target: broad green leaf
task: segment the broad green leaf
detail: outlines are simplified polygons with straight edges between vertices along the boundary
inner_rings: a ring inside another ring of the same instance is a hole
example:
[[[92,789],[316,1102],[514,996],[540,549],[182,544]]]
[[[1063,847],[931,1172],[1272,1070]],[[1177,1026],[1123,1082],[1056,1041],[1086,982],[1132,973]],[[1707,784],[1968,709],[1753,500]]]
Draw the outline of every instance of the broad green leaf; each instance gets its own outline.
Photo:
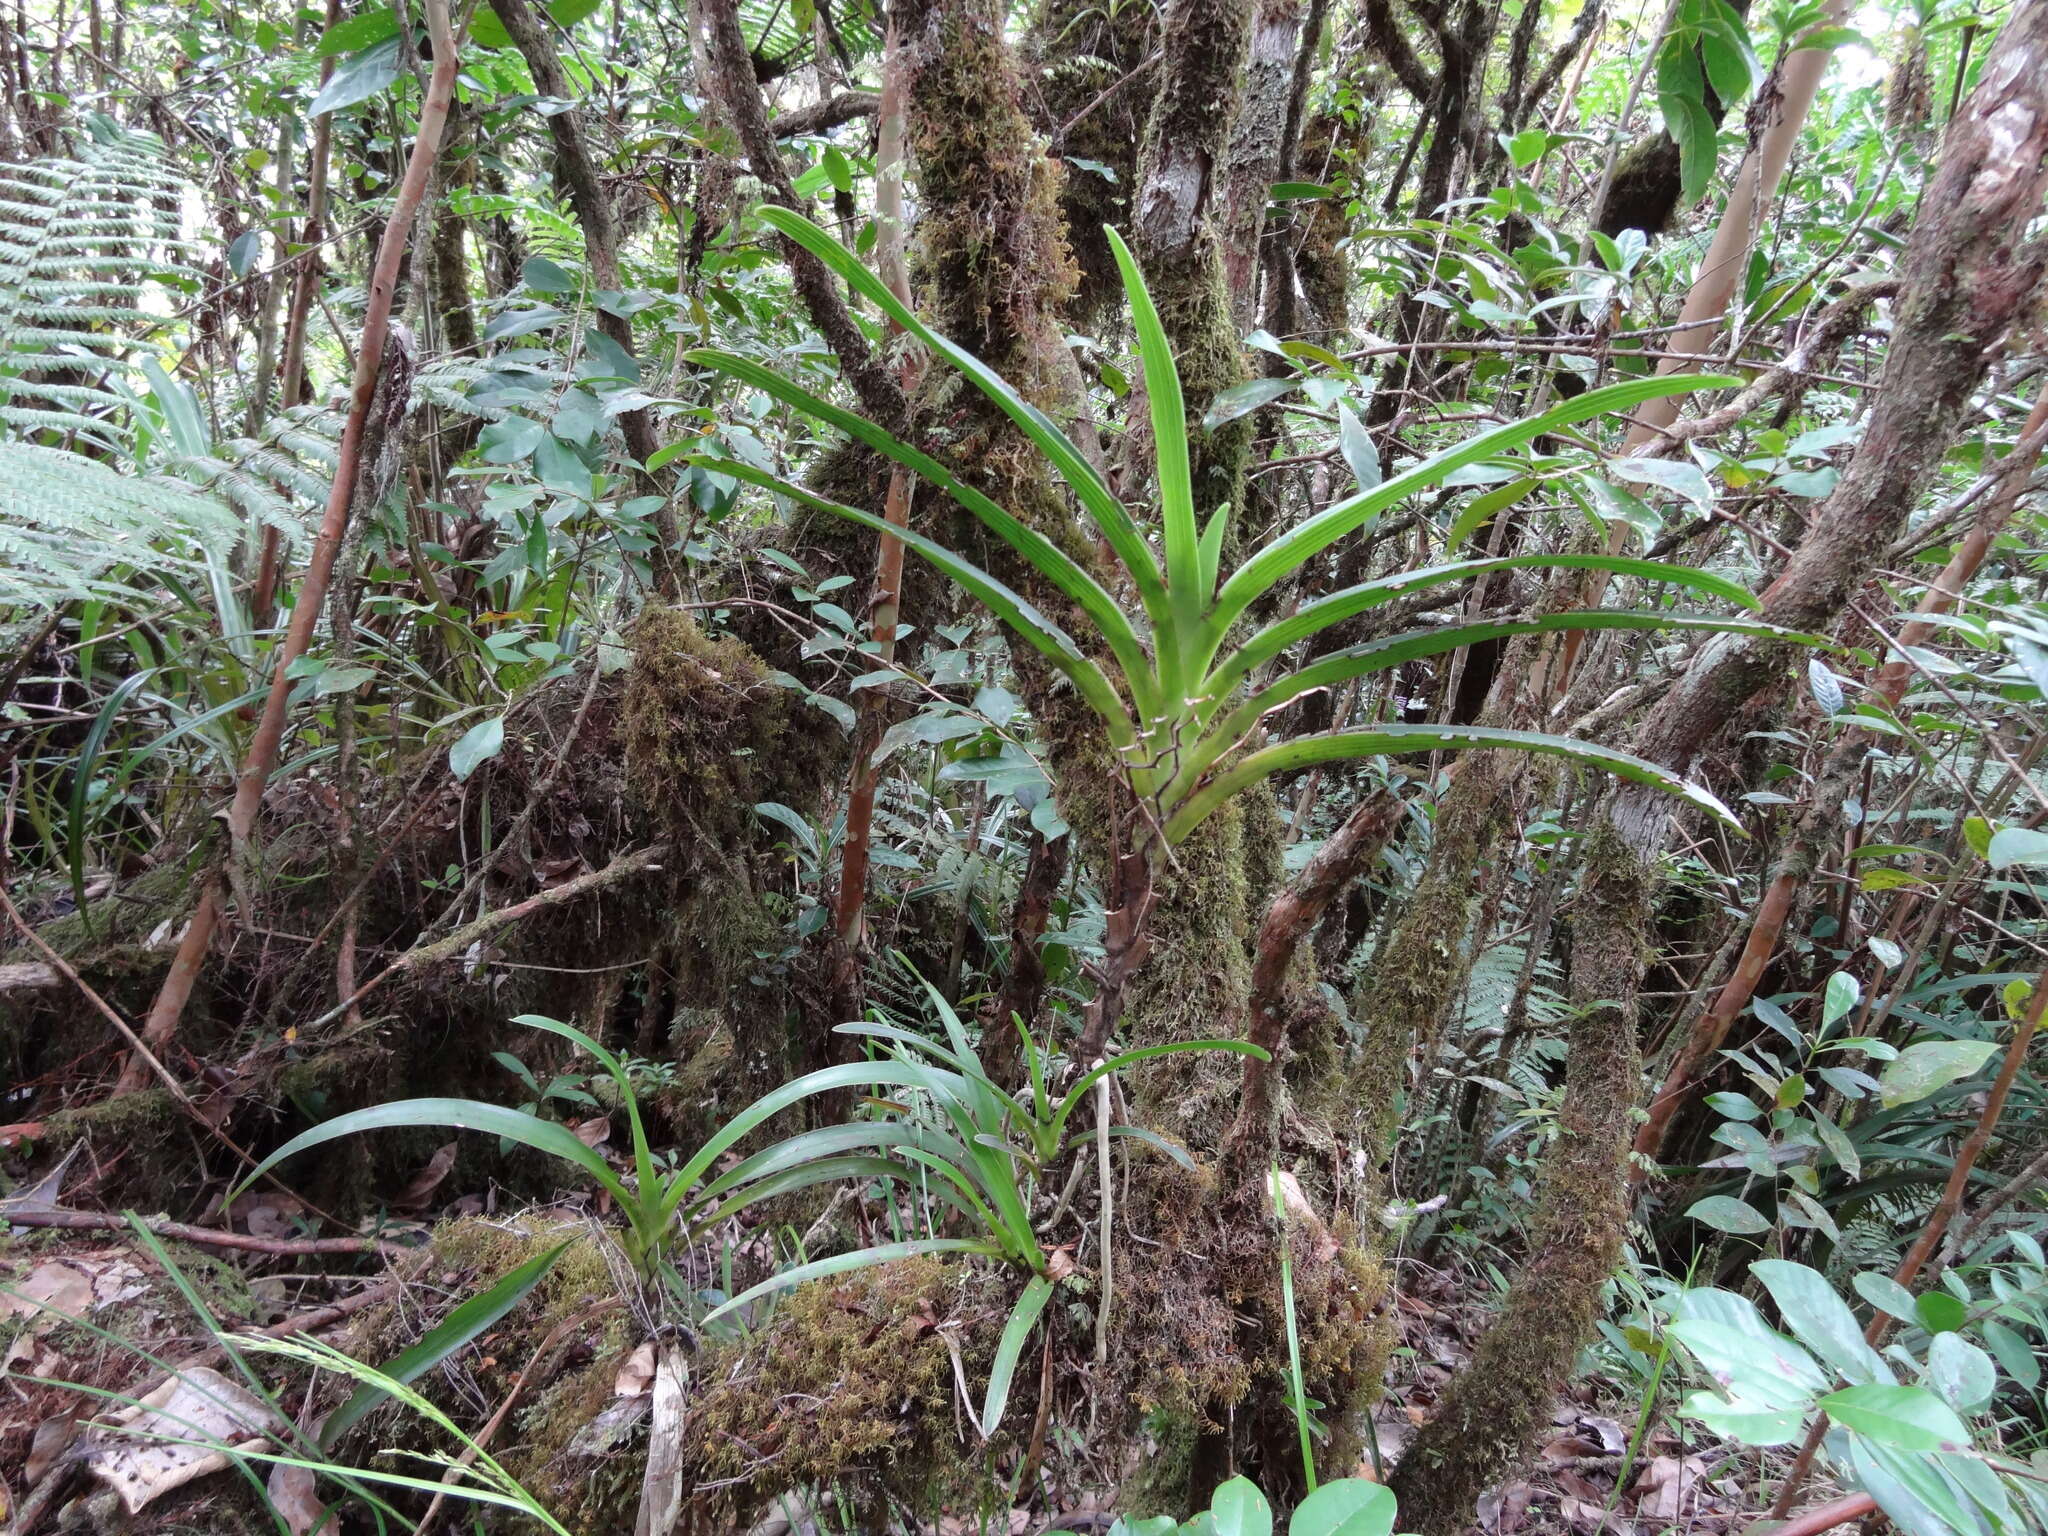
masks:
[[[1898,1320],[1911,1323],[1917,1321],[1913,1295],[1890,1276],[1872,1271],[1864,1271],[1855,1275],[1852,1282],[1859,1295],[1872,1306]]]
[[[1733,1400],[1700,1390],[1689,1394],[1680,1402],[1679,1411],[1682,1416],[1699,1420],[1714,1432],[1748,1445],[1764,1447],[1795,1444],[1803,1437],[1806,1416],[1803,1407],[1772,1408],[1755,1405],[1739,1399]]]
[[[450,771],[457,780],[465,780],[484,762],[497,756],[502,749],[504,738],[504,718],[502,713],[487,718],[470,727],[451,747],[449,757]]]
[[[2018,866],[2035,867],[2048,866],[2048,832],[2016,826],[2006,826],[1999,829],[1990,839],[1985,856],[1993,869],[2002,870]]]
[[[1927,1361],[1927,1379],[1930,1386],[1958,1413],[1978,1413],[1989,1405],[1997,1384],[1997,1369],[1989,1355],[1956,1331],[1939,1333],[1930,1344]]]
[[[398,31],[398,20],[395,10],[388,5],[374,5],[324,31],[318,40],[315,50],[316,57],[323,59],[346,53],[351,53],[395,37]]]
[[[358,52],[339,65],[315,96],[308,110],[313,118],[358,103],[381,93],[397,79],[400,72],[399,47],[394,26],[393,35]]]
[[[2039,1387],[2043,1374],[2041,1358],[2023,1337],[2007,1324],[1996,1319],[1988,1319],[1981,1324],[1980,1330],[1986,1346],[1996,1358],[2005,1372],[2030,1392]]]
[[[1289,1536],[1390,1536],[1396,1519],[1396,1498],[1388,1488],[1359,1478],[1344,1478],[1323,1484],[1297,1505],[1289,1527]]]
[[[1836,1422],[1857,1433],[1902,1450],[1920,1452],[1968,1449],[1969,1432],[1957,1414],[1933,1393],[1921,1387],[1889,1385],[1857,1385],[1821,1397],[1818,1405]]]
[[[1681,1318],[1670,1325],[1669,1331],[1715,1380],[1741,1399],[1767,1409],[1803,1408],[1831,1385],[1832,1376],[1820,1368],[1804,1350],[1790,1340],[1772,1333],[1760,1338],[1725,1324],[1701,1319]]]
[[[1920,1294],[1915,1300],[1915,1317],[1932,1334],[1940,1334],[1957,1330],[1963,1327],[1967,1319],[1967,1309],[1961,1300],[1946,1291],[1934,1290]]]
[[[1950,1084],[1966,1078],[1978,1071],[1999,1048],[1993,1041],[1921,1041],[1904,1048],[1896,1059],[1885,1064],[1880,1076],[1883,1105],[1889,1109],[1920,1100]]]
[[[1811,1348],[1852,1383],[1890,1383],[1893,1378],[1890,1369],[1865,1340],[1862,1329],[1851,1310],[1823,1275],[1804,1265],[1770,1258],[1752,1263],[1750,1272],[1766,1287],[1779,1310],[1783,1322],[1801,1342]]]
[[[1211,1502],[1210,1523],[1216,1536],[1271,1536],[1273,1525],[1271,1508],[1262,1493],[1249,1479],[1240,1475],[1229,1480],[1217,1488]]]
[[[1295,390],[1301,382],[1296,378],[1259,378],[1241,382],[1217,393],[1204,415],[1202,423],[1203,430],[1212,432]]]
[[[1846,971],[1836,971],[1830,975],[1824,990],[1822,1027],[1824,1031],[1856,1008],[1861,1000],[1861,988],[1856,978]]]
[[[1906,1536],[1978,1536],[1981,1528],[1969,1519],[1961,1501],[1937,1479],[1929,1479],[1923,1458],[1902,1454],[1894,1448],[1857,1434],[1847,1437],[1847,1462],[1850,1479],[1870,1494],[1890,1522]]]
[[[513,46],[512,40],[502,21],[488,5],[480,5],[472,17],[470,31],[471,41],[484,48],[504,48]],[[545,9],[555,26],[565,29],[595,13],[602,0],[556,0]]]
[[[410,1383],[470,1343],[501,1321],[538,1285],[571,1243],[565,1239],[501,1276],[490,1288],[455,1307],[411,1347],[379,1368],[383,1375],[400,1384]],[[385,1399],[388,1393],[366,1382],[322,1424],[318,1441],[324,1449],[334,1446],[348,1429]]]
[[[1380,483],[1383,477],[1379,455],[1370,435],[1348,404],[1338,404],[1340,450],[1360,489],[1368,490]]]
[[[981,1423],[982,1435],[992,1437],[1002,1418],[1020,1355],[1053,1293],[1055,1283],[1044,1275],[1036,1275],[1030,1280],[1012,1311],[999,1341],[993,1362]]]
[[[1771,1222],[1747,1202],[1732,1196],[1719,1195],[1702,1198],[1686,1210],[1686,1217],[1723,1232],[1739,1235],[1754,1235],[1770,1231]]]
[[[1616,478],[1640,484],[1649,484],[1670,491],[1686,500],[1702,513],[1710,511],[1714,492],[1703,471],[1689,460],[1650,459],[1626,457],[1612,460],[1607,467],[1608,473]]]

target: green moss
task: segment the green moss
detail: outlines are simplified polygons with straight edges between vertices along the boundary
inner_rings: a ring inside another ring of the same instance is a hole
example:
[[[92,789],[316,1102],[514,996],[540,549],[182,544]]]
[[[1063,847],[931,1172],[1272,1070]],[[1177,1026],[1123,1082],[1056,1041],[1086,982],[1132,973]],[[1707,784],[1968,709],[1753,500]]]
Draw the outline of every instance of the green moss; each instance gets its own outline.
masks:
[[[957,1327],[963,1317],[999,1318],[1008,1311],[1007,1279],[927,1256],[858,1271],[843,1280],[812,1283],[789,1294],[766,1329],[747,1342],[708,1349],[695,1370],[699,1393],[689,1421],[691,1471],[698,1482],[734,1480],[729,1494],[736,1509],[788,1488],[832,1488],[865,1529],[881,1529],[884,1510],[892,1503],[922,1514],[992,1508],[999,1495],[989,1458],[955,1439],[954,1368],[940,1326],[951,1324],[969,1382],[984,1381],[993,1331]],[[1004,1426],[1005,1436],[1027,1422],[1035,1392],[1020,1383]]]
[[[647,819],[673,836],[684,855],[750,843],[755,803],[776,798],[801,809],[815,803],[821,783],[807,768],[815,762],[815,749],[806,744],[821,733],[797,728],[791,718],[795,695],[775,683],[758,657],[735,639],[712,639],[681,609],[651,608],[636,622],[630,637],[633,658],[619,706],[628,786]]]

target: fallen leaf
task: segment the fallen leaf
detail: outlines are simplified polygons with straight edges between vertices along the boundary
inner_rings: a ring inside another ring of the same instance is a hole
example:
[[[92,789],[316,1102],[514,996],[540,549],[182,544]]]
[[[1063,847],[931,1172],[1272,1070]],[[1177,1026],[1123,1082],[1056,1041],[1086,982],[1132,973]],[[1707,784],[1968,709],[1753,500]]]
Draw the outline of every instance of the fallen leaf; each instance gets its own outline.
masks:
[[[1600,1454],[1622,1455],[1626,1448],[1626,1440],[1623,1430],[1615,1419],[1590,1416],[1581,1416],[1577,1421],[1577,1427],[1582,1433],[1598,1437]]]
[[[0,1127],[0,1149],[11,1150],[24,1141],[40,1139],[44,1131],[43,1122],[23,1122]]]
[[[45,1420],[35,1429],[24,1471],[25,1484],[30,1487],[38,1485],[77,1437],[77,1421],[75,1415],[65,1414]]]
[[[573,1134],[587,1146],[594,1149],[604,1144],[611,1134],[611,1123],[609,1117],[601,1115],[578,1122],[571,1123],[569,1127]]]
[[[268,1239],[280,1239],[292,1236],[296,1230],[295,1218],[304,1212],[306,1205],[296,1197],[280,1191],[250,1196],[235,1202],[232,1208],[232,1220],[252,1236]]]
[[[1076,1272],[1076,1267],[1073,1257],[1072,1245],[1063,1245],[1052,1250],[1047,1256],[1047,1276],[1057,1283]]]
[[[48,1316],[52,1314],[73,1319],[86,1318],[92,1309],[93,1287],[91,1275],[61,1260],[50,1260],[38,1265],[21,1282],[9,1286],[8,1294],[0,1295],[0,1316]]]
[[[310,1468],[274,1463],[268,1476],[267,1489],[271,1503],[293,1536],[309,1536],[316,1532],[327,1533],[337,1529],[336,1516],[319,1499],[316,1489],[316,1476]]]
[[[438,1148],[421,1170],[391,1203],[397,1209],[411,1211],[423,1209],[453,1168],[457,1153],[457,1143],[451,1142]]]
[[[1658,1456],[1646,1463],[1631,1490],[1635,1498],[1635,1512],[1641,1519],[1662,1523],[1677,1522],[1693,1512],[1699,1501],[1707,1467],[1700,1456]]]
[[[639,1345],[621,1365],[615,1378],[614,1391],[617,1397],[632,1397],[650,1390],[656,1373],[655,1345],[651,1339]]]
[[[84,1458],[93,1475],[113,1490],[129,1514],[135,1514],[161,1496],[230,1464],[227,1456],[210,1448],[215,1442],[238,1446],[260,1444],[279,1424],[271,1407],[243,1386],[206,1367],[190,1367],[142,1400],[137,1413],[123,1431],[109,1430],[95,1434]]]

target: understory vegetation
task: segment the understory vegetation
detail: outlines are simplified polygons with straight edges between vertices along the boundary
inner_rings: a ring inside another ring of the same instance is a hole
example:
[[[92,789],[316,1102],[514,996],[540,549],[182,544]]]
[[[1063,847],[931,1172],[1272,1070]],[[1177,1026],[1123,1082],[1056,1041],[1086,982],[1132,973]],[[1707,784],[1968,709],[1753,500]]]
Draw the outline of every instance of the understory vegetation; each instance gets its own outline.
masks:
[[[0,1530],[154,1532],[794,1532],[1595,1536],[2048,1533],[2048,352],[2048,0],[687,0],[17,1],[0,20]]]

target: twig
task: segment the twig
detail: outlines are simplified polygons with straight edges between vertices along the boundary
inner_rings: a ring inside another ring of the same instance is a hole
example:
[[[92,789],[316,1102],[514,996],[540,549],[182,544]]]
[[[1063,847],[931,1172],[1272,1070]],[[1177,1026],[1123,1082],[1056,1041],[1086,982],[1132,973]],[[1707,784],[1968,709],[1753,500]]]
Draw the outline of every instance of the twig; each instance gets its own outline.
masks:
[[[190,1112],[193,1108],[192,1101],[175,1078],[120,1015],[80,976],[78,972],[29,925],[4,888],[0,886],[0,903],[10,920],[27,941],[43,955],[53,968],[104,1016],[110,1021],[141,1059],[163,1082],[176,1102]]]
[[[162,1220],[138,1218],[153,1234],[176,1241],[281,1256],[337,1254],[374,1254],[393,1258],[416,1251],[401,1244],[365,1237],[274,1239]],[[46,1209],[0,1209],[0,1224],[63,1230],[126,1231],[132,1227],[127,1217],[112,1213]]]
[[[657,861],[669,852],[667,844],[657,844],[619,857],[604,867],[544,891],[514,905],[483,916],[439,940],[410,949],[336,1005],[303,1028],[307,1034],[341,1017],[386,983],[404,973],[427,968],[458,955],[479,940],[540,910],[567,903],[590,891],[606,887],[632,875],[659,867]]]

